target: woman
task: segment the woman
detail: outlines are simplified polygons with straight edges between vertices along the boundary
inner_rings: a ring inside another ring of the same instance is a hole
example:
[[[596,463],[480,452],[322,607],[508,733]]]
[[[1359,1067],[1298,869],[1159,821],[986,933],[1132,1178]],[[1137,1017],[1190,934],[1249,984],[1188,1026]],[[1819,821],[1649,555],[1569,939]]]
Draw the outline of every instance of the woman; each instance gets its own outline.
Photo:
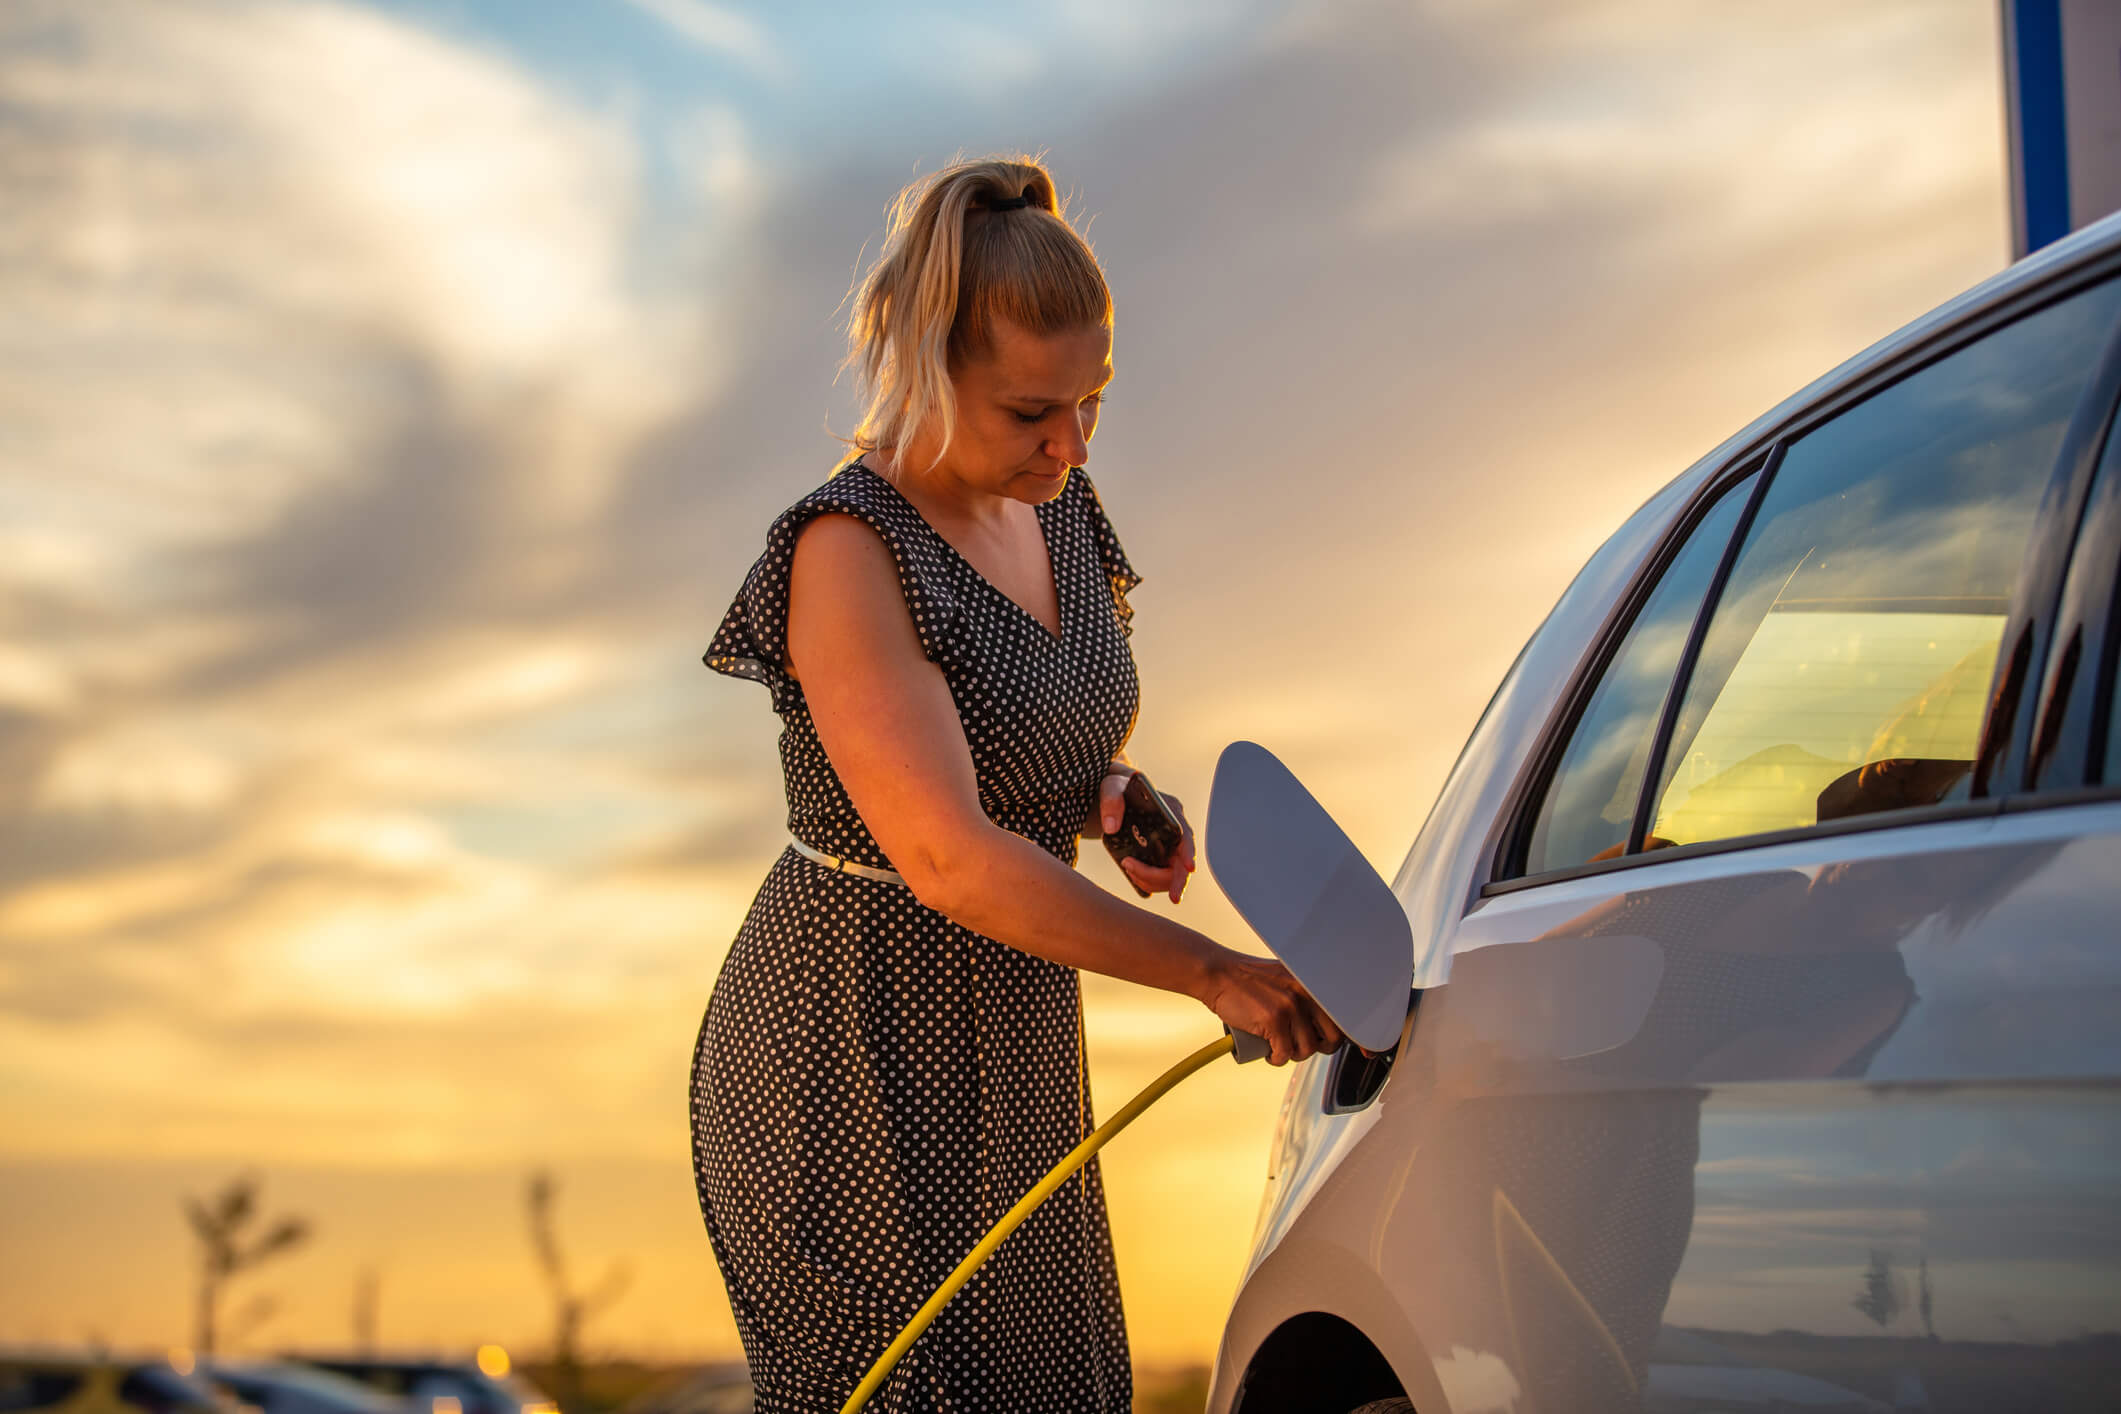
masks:
[[[1082,468],[1111,366],[1110,294],[1094,256],[1061,214],[1046,170],[1020,159],[957,164],[901,193],[885,249],[857,298],[850,352],[871,397],[849,461],[779,518],[705,659],[713,669],[766,683],[785,726],[780,741],[794,843],[770,869],[715,985],[696,1049],[690,1100],[700,1200],[764,1412],[836,1409],[898,1330],[987,1229],[1092,1127],[1081,1040],[1078,968],[1191,995],[1229,1025],[1267,1038],[1276,1065],[1338,1046],[1341,1033],[1286,971],[1114,897],[1073,871],[1078,843],[1118,824],[1137,695],[1126,594],[1138,582]],[[1131,1373],[1099,1173],[1091,1164],[1013,1234],[904,1359],[872,1407],[893,1410],[1128,1411]],[[1133,881],[1178,903],[1195,862],[1190,823],[1177,858],[1161,869],[1126,861]]]

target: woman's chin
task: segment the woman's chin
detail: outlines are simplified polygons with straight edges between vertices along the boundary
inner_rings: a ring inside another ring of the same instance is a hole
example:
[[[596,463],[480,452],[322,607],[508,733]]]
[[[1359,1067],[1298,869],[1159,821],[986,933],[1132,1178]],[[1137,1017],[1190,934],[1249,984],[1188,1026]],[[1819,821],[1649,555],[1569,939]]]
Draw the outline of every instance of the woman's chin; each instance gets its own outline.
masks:
[[[1064,488],[1070,469],[1064,466],[1052,472],[1036,469],[1028,469],[1024,474],[1034,486],[1041,488],[1045,494],[1039,499],[1047,499]]]

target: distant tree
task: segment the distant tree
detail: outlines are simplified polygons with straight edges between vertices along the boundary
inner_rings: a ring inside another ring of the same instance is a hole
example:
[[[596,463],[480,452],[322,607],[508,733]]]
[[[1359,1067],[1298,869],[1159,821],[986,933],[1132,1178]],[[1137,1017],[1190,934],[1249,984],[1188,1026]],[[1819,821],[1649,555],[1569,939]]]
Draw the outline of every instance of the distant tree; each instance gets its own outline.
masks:
[[[233,1179],[208,1201],[186,1195],[182,1206],[202,1250],[193,1347],[208,1356],[216,1352],[220,1302],[231,1279],[302,1243],[311,1233],[307,1219],[286,1216],[264,1228],[255,1239],[247,1237],[257,1216],[260,1179],[256,1174],[242,1174]],[[272,1297],[254,1297],[240,1315],[234,1329],[242,1333],[256,1328],[278,1311]]]
[[[363,1267],[357,1276],[353,1302],[353,1336],[356,1352],[363,1356],[373,1356],[376,1349],[380,1293],[380,1276],[375,1266]]]
[[[1869,1265],[1864,1273],[1862,1294],[1851,1304],[1882,1328],[1890,1324],[1902,1308],[1903,1303],[1899,1283],[1892,1270],[1889,1252],[1874,1248],[1871,1252]]]
[[[549,1170],[539,1169],[530,1173],[527,1193],[531,1238],[536,1256],[555,1303],[555,1330],[552,1348],[552,1363],[571,1404],[579,1405],[582,1397],[580,1346],[582,1331],[588,1320],[618,1301],[630,1284],[630,1272],[623,1260],[610,1263],[601,1281],[585,1293],[577,1293],[569,1277],[556,1232],[557,1182]]]

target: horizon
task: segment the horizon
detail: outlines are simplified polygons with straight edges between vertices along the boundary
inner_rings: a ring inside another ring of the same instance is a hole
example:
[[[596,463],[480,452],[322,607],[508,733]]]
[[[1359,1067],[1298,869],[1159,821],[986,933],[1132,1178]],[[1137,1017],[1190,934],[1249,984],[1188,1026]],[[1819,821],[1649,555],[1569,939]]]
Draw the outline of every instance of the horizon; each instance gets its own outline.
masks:
[[[1128,754],[1198,814],[1227,741],[1268,744],[1390,878],[1495,684],[1587,555],[1656,489],[1785,395],[2009,262],[2000,41],[1989,0],[1698,12],[1660,0],[1498,4],[971,7],[832,12],[674,0],[527,7],[494,0],[117,1],[89,9],[35,0],[0,16],[0,162],[16,175],[0,289],[0,611],[0,829],[18,844],[0,859],[0,1234],[14,1277],[0,1293],[0,1342],[89,1331],[151,1349],[188,1339],[193,1254],[178,1201],[255,1168],[268,1214],[309,1213],[316,1235],[242,1284],[281,1299],[256,1338],[285,1346],[348,1328],[356,1274],[378,1267],[385,1338],[534,1349],[551,1314],[523,1227],[521,1176],[558,1173],[561,1239],[583,1274],[626,1260],[632,1286],[588,1331],[591,1345],[681,1360],[741,1358],[694,1197],[684,1102],[691,1046],[715,971],[786,831],[767,694],[698,661],[775,514],[823,480],[858,409],[838,369],[844,302],[901,184],[962,152],[1043,151],[1111,279],[1117,376],[1087,466],[1131,560],[1142,712]],[[1245,1262],[1286,1069],[1215,1066],[1174,1092],[1101,1159],[1137,1365],[1205,1364]],[[1091,1086],[1103,1115],[1219,1027],[1185,999],[1085,976]],[[1232,946],[1262,950],[1201,869],[1174,917]],[[1083,870],[1127,902],[1135,896],[1095,848]]]

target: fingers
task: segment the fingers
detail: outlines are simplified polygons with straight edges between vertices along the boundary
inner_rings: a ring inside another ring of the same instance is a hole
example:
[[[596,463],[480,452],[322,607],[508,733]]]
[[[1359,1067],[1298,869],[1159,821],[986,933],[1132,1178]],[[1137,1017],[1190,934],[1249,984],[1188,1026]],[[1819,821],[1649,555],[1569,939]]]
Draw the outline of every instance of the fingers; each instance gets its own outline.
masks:
[[[1151,893],[1167,892],[1173,904],[1179,902],[1192,870],[1174,864],[1161,867],[1150,866],[1135,858],[1129,857],[1122,860],[1121,867],[1131,880]]]
[[[1265,959],[1247,958],[1236,964],[1228,990],[1210,1003],[1210,1008],[1231,1025],[1259,1037],[1267,1043],[1269,1064],[1280,1066],[1336,1051],[1348,1041],[1344,1032],[1283,964]]]
[[[1338,1050],[1348,1039],[1328,1013],[1313,1000],[1314,1025],[1320,1040],[1320,1050],[1327,1052]]]
[[[1270,1044],[1269,1063],[1277,1066],[1307,1059],[1317,1051],[1316,1039],[1305,1017],[1304,1008],[1294,996],[1283,996],[1264,1032]]]
[[[1345,1043],[1346,1037],[1324,1008],[1294,978],[1284,972],[1290,992],[1288,1022],[1292,1059],[1302,1060],[1314,1055],[1332,1054]]]
[[[1178,817],[1182,828],[1182,839],[1173,864],[1184,874],[1189,874],[1197,868],[1197,855],[1194,831],[1177,797],[1165,793],[1164,798]]]
[[[1102,832],[1109,834],[1117,832],[1124,813],[1124,795],[1128,777],[1108,774],[1101,783],[1099,797],[1100,824]]]
[[[1308,1008],[1299,1007],[1290,1018],[1291,1047],[1293,1059],[1303,1060],[1319,1052],[1318,1037]]]
[[[1181,839],[1170,860],[1163,866],[1150,866],[1129,858],[1121,860],[1121,869],[1137,889],[1150,894],[1166,892],[1174,905],[1180,902],[1188,879],[1198,866],[1194,833],[1178,797],[1167,792],[1158,792],[1181,823]],[[1109,836],[1121,827],[1125,811],[1125,791],[1130,777],[1115,774],[1106,776],[1100,783],[1098,810],[1101,830]]]
[[[1286,1041],[1277,1028],[1270,1027],[1265,1030],[1264,1036],[1269,1048],[1266,1058],[1268,1065],[1277,1067],[1287,1064],[1290,1057]]]

